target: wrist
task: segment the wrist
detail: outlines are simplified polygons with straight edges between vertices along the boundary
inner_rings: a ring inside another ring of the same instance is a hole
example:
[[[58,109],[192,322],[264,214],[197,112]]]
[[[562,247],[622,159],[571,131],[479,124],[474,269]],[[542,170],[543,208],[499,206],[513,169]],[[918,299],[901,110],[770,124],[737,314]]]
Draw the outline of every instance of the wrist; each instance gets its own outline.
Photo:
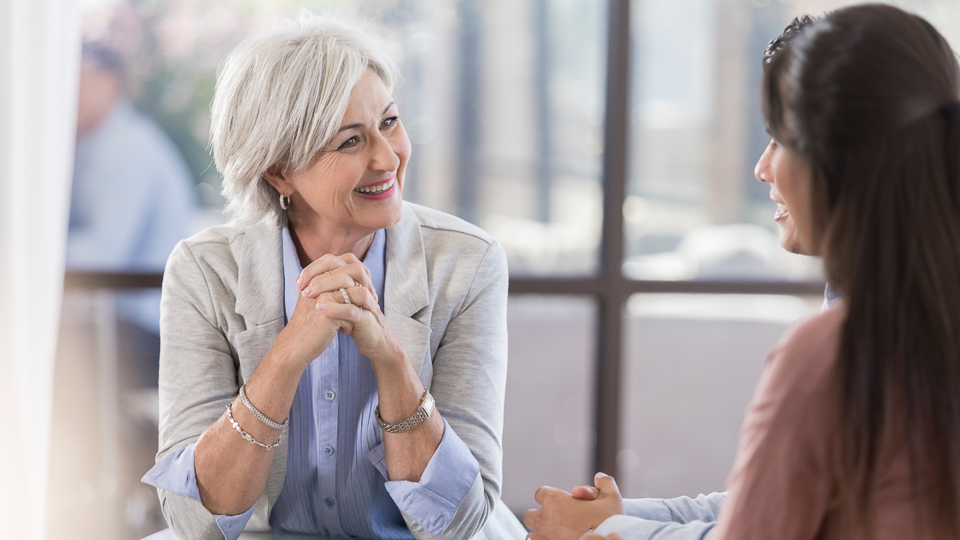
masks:
[[[289,385],[290,384],[296,385],[309,362],[305,363],[301,361],[286,348],[275,344],[262,359],[255,370],[260,378],[270,381],[271,384]]]
[[[372,364],[375,371],[386,374],[399,372],[404,370],[409,363],[407,357],[406,352],[400,344],[394,340],[387,342],[386,346],[379,352],[368,356]]]
[[[329,340],[322,345],[322,349],[315,351],[310,349],[302,329],[297,329],[288,324],[281,332],[271,348],[268,354],[279,370],[296,375],[297,379],[311,362],[329,345]]]

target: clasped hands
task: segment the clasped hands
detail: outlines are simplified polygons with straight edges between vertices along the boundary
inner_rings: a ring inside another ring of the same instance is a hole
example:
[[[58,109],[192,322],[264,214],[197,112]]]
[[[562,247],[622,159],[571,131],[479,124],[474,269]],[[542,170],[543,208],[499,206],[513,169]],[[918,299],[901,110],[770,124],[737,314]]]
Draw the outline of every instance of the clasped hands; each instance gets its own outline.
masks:
[[[601,535],[585,532],[598,526],[609,517],[625,513],[621,495],[614,479],[603,473],[597,473],[594,482],[595,486],[577,486],[569,493],[560,489],[547,486],[539,488],[535,493],[534,498],[541,508],[527,511],[524,516],[524,525],[534,530],[526,536],[528,540],[623,540],[618,534],[614,533],[605,537]]]
[[[394,357],[400,349],[397,339],[390,329],[380,308],[378,296],[372,282],[369,271],[354,254],[346,254],[338,257],[328,254],[318,259],[307,266],[297,280],[297,288],[300,294],[293,315],[282,333],[288,334],[290,346],[297,357],[308,363],[318,356],[327,348],[337,332],[351,336],[361,354],[375,362],[381,359]],[[341,288],[351,302],[346,304]]]

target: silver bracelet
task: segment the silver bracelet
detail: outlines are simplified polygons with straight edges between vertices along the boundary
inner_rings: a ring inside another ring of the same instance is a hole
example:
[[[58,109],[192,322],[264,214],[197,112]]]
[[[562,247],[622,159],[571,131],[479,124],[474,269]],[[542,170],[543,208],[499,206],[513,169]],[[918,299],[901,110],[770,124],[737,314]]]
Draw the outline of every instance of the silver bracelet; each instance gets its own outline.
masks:
[[[263,423],[274,429],[281,430],[289,426],[289,417],[281,424],[271,420],[254,407],[246,395],[245,390],[245,384],[240,387],[239,392],[240,399],[252,415],[254,416]]]
[[[242,429],[232,416],[231,406],[227,405],[226,409],[228,418],[233,428],[239,432],[244,440],[246,440],[263,448],[269,451],[279,446],[282,440],[282,432],[278,438],[278,441],[274,444],[266,444],[256,441],[252,436]]]

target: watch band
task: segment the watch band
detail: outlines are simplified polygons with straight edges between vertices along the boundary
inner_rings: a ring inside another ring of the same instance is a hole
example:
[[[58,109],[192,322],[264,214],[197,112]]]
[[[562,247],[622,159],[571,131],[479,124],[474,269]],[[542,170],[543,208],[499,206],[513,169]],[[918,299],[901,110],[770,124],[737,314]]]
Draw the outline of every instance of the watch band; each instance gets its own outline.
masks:
[[[399,433],[404,432],[418,425],[429,418],[433,408],[433,399],[428,390],[424,392],[416,413],[406,420],[398,424],[390,424],[385,422],[380,415],[380,408],[378,404],[375,410],[375,417],[382,430],[391,433]]]

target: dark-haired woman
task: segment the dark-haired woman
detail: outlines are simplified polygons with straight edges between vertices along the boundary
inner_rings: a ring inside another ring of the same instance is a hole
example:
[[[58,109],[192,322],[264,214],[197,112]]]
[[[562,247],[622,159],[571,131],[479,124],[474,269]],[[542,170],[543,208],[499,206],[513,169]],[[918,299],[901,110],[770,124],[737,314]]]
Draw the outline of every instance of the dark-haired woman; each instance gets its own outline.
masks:
[[[710,540],[767,540],[960,538],[960,102],[960,67],[948,43],[927,21],[893,7],[873,4],[835,11],[806,29],[772,60],[763,77],[763,109],[772,138],[769,169],[759,176],[777,195],[778,215],[790,215],[801,252],[822,256],[830,283],[844,298],[824,313],[801,324],[785,335],[769,358],[743,427],[737,458],[729,480],[730,491]],[[545,502],[541,516],[564,516],[536,528],[533,539],[575,537],[592,526],[597,534],[583,538],[685,538],[682,525],[631,517],[611,478],[600,476],[596,500],[576,500],[561,492],[537,493]]]

